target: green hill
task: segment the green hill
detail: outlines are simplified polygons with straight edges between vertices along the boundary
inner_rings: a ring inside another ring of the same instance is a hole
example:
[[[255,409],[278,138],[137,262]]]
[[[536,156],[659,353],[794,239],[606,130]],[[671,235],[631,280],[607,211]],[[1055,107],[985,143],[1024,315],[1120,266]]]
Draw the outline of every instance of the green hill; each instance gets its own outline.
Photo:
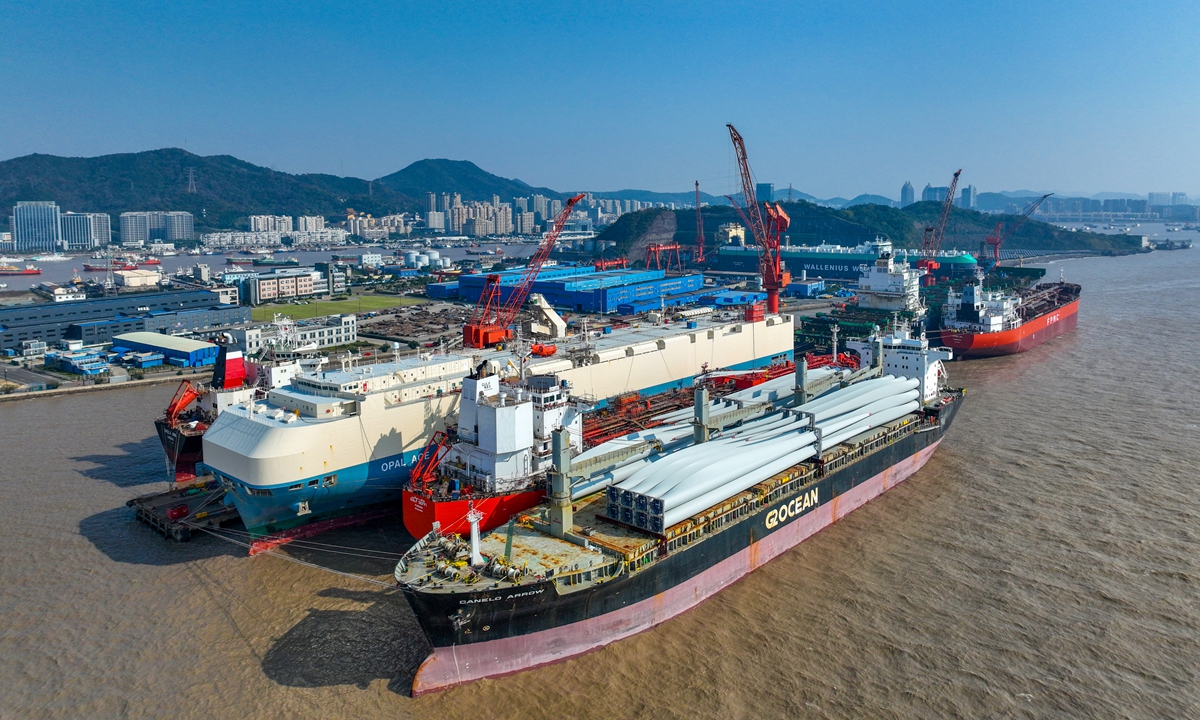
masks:
[[[792,245],[814,245],[825,243],[852,246],[873,240],[878,234],[890,238],[897,247],[916,248],[920,246],[925,227],[936,223],[941,211],[941,203],[919,202],[902,209],[873,204],[857,205],[841,210],[824,207],[805,202],[780,203],[792,220],[786,239]],[[1138,248],[1137,241],[1129,237],[1067,231],[1039,221],[1029,220],[1004,244],[1007,249],[1080,251],[1120,253],[1135,252]],[[624,215],[598,236],[597,240],[616,242],[616,251],[625,254],[638,245],[660,215],[672,212],[676,214],[674,241],[686,247],[694,246],[696,233],[694,211],[657,208]],[[953,207],[943,245],[944,249],[957,249],[978,252],[981,243],[1000,221],[1007,227],[1019,220],[1018,216],[988,214]],[[742,223],[737,211],[729,206],[711,206],[702,209],[706,248],[713,249],[717,227],[726,223]],[[641,260],[635,250],[632,260]]]
[[[54,200],[65,211],[110,213],[115,223],[120,212],[144,210],[182,210],[194,213],[198,227],[215,228],[237,227],[250,214],[314,215],[337,216],[351,208],[376,215],[418,209],[416,200],[389,188],[365,180],[317,174],[294,175],[265,168],[228,156],[199,156],[174,147],[151,151],[86,158],[72,158],[35,154],[0,162],[0,208],[7,208],[22,200]],[[197,192],[188,192],[188,168],[192,169]]]
[[[378,183],[407,196],[424,199],[426,192],[443,193],[459,193],[465,201],[491,202],[493,195],[500,195],[501,201],[508,202],[514,197],[528,197],[538,193],[550,198],[565,199],[568,195],[542,187],[533,187],[519,180],[504,178],[485,171],[470,161],[459,161],[444,159],[425,159],[413,163],[398,172],[379,178]]]

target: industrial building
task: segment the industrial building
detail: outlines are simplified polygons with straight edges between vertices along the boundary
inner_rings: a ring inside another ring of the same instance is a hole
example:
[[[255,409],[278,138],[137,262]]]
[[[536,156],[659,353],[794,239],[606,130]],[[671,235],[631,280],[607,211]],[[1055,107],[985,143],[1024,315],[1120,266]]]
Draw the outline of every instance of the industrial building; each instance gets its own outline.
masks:
[[[134,332],[116,336],[113,341],[113,352],[120,353],[130,351],[137,353],[154,353],[161,354],[169,364],[181,367],[200,367],[214,364],[218,353],[218,345],[206,342],[149,332]]]
[[[73,324],[112,319],[119,316],[134,317],[157,310],[179,311],[220,306],[220,295],[205,289],[179,292],[143,293],[64,303],[38,303],[17,305],[0,308],[0,351],[14,350],[19,353],[25,341],[49,343],[64,338],[66,329]]]
[[[181,311],[157,310],[133,316],[120,315],[104,320],[90,321],[70,324],[65,332],[64,338],[81,341],[86,345],[96,345],[111,342],[117,334],[144,331],[178,335],[203,333],[214,328],[222,328],[234,325],[244,325],[251,322],[251,308],[232,305],[220,305],[212,307]]]
[[[343,345],[358,341],[357,319],[354,313],[316,318],[294,322],[264,324],[241,328],[232,328],[227,331],[242,351],[248,354],[255,354],[271,346],[275,346],[282,351],[292,351],[300,349],[318,349]]]
[[[598,313],[615,313],[622,304],[650,302],[658,307],[664,297],[700,290],[704,285],[704,277],[700,274],[669,277],[661,270],[615,270],[598,273],[592,266],[556,266],[543,269],[533,283],[532,292],[540,294],[553,306],[581,312]],[[486,283],[488,275],[461,275],[456,283],[445,283],[427,286],[426,291],[431,298],[445,298],[455,289],[459,298],[469,303],[477,303]],[[504,302],[518,285],[523,271],[515,270],[495,274],[500,276],[500,301]]]

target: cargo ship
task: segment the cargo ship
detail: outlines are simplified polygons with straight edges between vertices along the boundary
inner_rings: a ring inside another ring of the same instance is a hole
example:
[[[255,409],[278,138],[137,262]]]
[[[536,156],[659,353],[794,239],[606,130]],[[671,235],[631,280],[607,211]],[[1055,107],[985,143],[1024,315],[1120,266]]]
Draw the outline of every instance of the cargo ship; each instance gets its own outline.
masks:
[[[283,267],[297,267],[301,264],[298,259],[294,257],[286,259],[277,259],[272,256],[258,258],[252,259],[252,266]]]
[[[423,355],[397,362],[362,365],[347,360],[340,370],[299,373],[285,387],[271,389],[263,399],[226,409],[203,435],[203,468],[223,480],[249,531],[258,535],[281,531],[328,517],[352,514],[372,505],[405,499],[405,526],[423,535],[440,513],[462,514],[455,504],[463,488],[448,487],[444,496],[432,488],[407,488],[410,472],[436,433],[464,425],[457,415],[463,381],[484,365],[488,373],[510,381],[533,375],[556,375],[597,408],[611,397],[634,391],[649,395],[684,386],[706,368],[753,369],[792,359],[793,321],[790,315],[771,315],[754,322],[715,318],[695,323],[646,323],[605,332],[592,330],[556,340],[557,354],[547,358],[529,357],[514,348],[476,351],[474,355]],[[487,525],[506,522],[513,509],[499,502],[496,513],[488,515]],[[420,504],[427,502],[435,512],[432,519]]]
[[[893,243],[882,235],[873,241],[854,246],[824,244],[815,246],[783,245],[779,256],[795,279],[805,274],[812,278],[853,280],[859,278],[865,266],[873,266],[880,257],[893,256],[900,260],[908,261],[907,250],[893,248]],[[759,252],[757,246],[728,244],[717,248],[716,269],[753,274],[757,272]],[[939,252],[937,259],[951,277],[970,277],[978,267],[975,257],[968,252],[953,250]]]
[[[433,649],[414,677],[412,692],[417,695],[564,660],[654,627],[687,610],[916,473],[928,461],[951,426],[965,393],[947,386],[943,362],[953,355],[900,328],[878,341],[871,367],[826,378],[826,393],[814,392],[803,365],[792,389],[776,400],[715,407],[700,393],[691,419],[605,444],[572,458],[570,432],[555,431],[548,475],[549,500],[489,534],[480,529],[481,513],[470,511],[467,537],[434,528],[405,553],[393,573]]]
[[[963,287],[962,292],[949,291],[943,313],[940,342],[953,349],[959,358],[982,357],[1014,354],[1028,350],[1075,329],[1081,286],[1064,282],[1043,283],[1011,293],[983,289],[982,279]]]
[[[0,265],[0,276],[41,275],[42,269],[28,263],[23,269],[13,265]]]
[[[138,269],[138,264],[127,262],[115,262],[111,264],[103,264],[83,263],[83,269],[87,272],[106,272],[110,269],[114,271],[126,271]]]
[[[196,470],[203,457],[203,434],[220,413],[232,405],[245,402],[254,397],[255,388],[247,383],[246,364],[241,352],[222,345],[219,350],[211,382],[206,385],[193,383],[189,380],[182,381],[163,415],[155,421],[155,427],[167,459],[168,477],[175,482],[190,482],[197,478]]]

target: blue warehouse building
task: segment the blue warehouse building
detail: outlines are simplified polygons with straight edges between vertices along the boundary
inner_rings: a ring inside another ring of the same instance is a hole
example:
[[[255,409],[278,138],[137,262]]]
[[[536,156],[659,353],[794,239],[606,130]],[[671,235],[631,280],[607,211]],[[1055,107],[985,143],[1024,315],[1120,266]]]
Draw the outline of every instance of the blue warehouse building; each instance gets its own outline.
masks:
[[[598,313],[616,313],[623,304],[660,306],[665,296],[687,296],[704,288],[704,278],[700,274],[669,277],[661,270],[619,270],[596,272],[592,266],[556,266],[541,270],[532,287],[532,292],[539,293],[553,306],[579,312]],[[483,290],[488,275],[460,275],[457,286],[459,298],[467,302],[476,303]],[[506,301],[520,279],[522,270],[501,272],[501,302]],[[451,292],[450,283],[443,283],[440,287],[426,286],[430,297],[445,297]]]
[[[181,367],[201,367],[215,364],[219,346],[211,343],[150,332],[134,332],[116,336],[113,340],[114,352],[119,348],[140,353],[152,353],[160,355],[159,361],[165,358],[168,363]]]

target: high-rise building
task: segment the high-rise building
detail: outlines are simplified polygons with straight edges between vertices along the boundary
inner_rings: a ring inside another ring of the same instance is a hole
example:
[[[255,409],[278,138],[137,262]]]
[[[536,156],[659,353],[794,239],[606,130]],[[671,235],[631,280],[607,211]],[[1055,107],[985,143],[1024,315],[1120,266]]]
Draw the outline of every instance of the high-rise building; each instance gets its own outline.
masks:
[[[548,219],[556,220],[562,211],[562,200],[554,199],[549,201],[548,213]]]
[[[496,194],[493,194],[491,203],[494,208],[499,209],[500,207],[500,196]]]
[[[142,246],[151,242],[150,233],[150,219],[148,213],[140,212],[127,212],[121,213],[119,220],[121,245],[130,246]]]
[[[290,233],[293,229],[293,219],[289,216],[255,215],[248,218],[251,232],[285,232]]]
[[[927,184],[922,193],[922,201],[943,202],[949,194],[949,187],[944,186],[938,187],[933,187]]]
[[[432,192],[428,192],[426,200],[427,212],[437,212],[437,198],[436,194]]]
[[[958,203],[959,207],[970,209],[975,208],[977,203],[977,193],[976,188],[972,185],[968,185],[962,189]]]
[[[442,193],[441,197],[439,210],[444,213],[449,213],[451,206],[451,197],[449,193]]]
[[[1183,192],[1173,192],[1171,195],[1171,205],[1189,205],[1189,199],[1187,194]]]
[[[1151,206],[1162,206],[1169,205],[1171,201],[1171,193],[1167,192],[1150,192],[1148,195],[1148,204]]]
[[[535,216],[533,212],[524,211],[515,214],[514,218],[515,232],[520,235],[529,235],[536,232],[535,223]]]
[[[438,211],[426,212],[426,227],[431,231],[444,232],[445,228],[445,213]]]
[[[34,201],[32,202],[17,202],[10,220],[10,227],[16,252],[27,252],[31,251],[52,252],[58,249],[62,240],[61,217],[60,210],[54,201]]]
[[[547,197],[537,194],[533,195],[533,204],[532,211],[543,220],[547,217],[548,212],[547,201]]]
[[[312,232],[324,230],[326,226],[326,219],[322,216],[300,216],[296,218],[296,224],[295,229],[304,232]]]
[[[774,188],[773,183],[757,183],[755,188],[756,198],[757,202],[774,202]]]
[[[915,190],[910,181],[906,181],[901,190],[901,194],[900,207],[902,208],[912,204],[915,202]]]
[[[111,222],[109,214],[99,213],[76,213],[69,212],[61,214],[62,244],[65,250],[89,250],[108,244],[111,239]]]
[[[518,197],[514,199],[514,204],[515,210],[523,213],[529,211],[528,198],[522,197]]]
[[[181,241],[190,241],[194,239],[194,217],[190,212],[178,211],[153,211],[149,212],[123,212],[120,217],[121,241],[124,246],[141,246],[156,241],[176,242]]]

